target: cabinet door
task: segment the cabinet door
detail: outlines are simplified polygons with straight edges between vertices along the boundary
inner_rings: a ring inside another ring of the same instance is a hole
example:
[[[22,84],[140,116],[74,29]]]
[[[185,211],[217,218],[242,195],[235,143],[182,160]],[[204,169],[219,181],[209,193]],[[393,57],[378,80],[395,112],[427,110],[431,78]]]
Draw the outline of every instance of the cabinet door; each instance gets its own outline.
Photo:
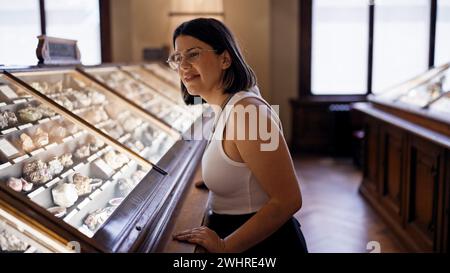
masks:
[[[380,159],[380,193],[383,205],[387,210],[399,223],[401,222],[402,202],[403,198],[404,170],[404,153],[405,133],[399,129],[386,125],[380,131],[381,136],[380,141],[381,152]]]
[[[441,169],[443,166],[443,151],[438,147],[413,136],[410,143],[409,176],[407,187],[407,199],[408,212],[406,216],[406,230],[416,242],[421,250],[426,251],[436,251],[436,233],[437,221],[440,183],[442,182],[442,174]]]
[[[441,227],[440,234],[442,234],[441,238],[438,242],[442,242],[440,251],[443,252],[448,253],[450,249],[450,150],[446,150],[446,155],[444,175],[444,188],[442,191],[445,198],[443,205],[442,211],[440,214],[442,218],[442,225],[438,225]]]
[[[378,123],[374,120],[370,118],[366,117],[364,124],[365,135],[364,146],[364,159],[363,168],[364,178],[363,182],[366,189],[375,194],[376,194],[378,187],[377,188],[378,174],[378,140],[379,128]]]

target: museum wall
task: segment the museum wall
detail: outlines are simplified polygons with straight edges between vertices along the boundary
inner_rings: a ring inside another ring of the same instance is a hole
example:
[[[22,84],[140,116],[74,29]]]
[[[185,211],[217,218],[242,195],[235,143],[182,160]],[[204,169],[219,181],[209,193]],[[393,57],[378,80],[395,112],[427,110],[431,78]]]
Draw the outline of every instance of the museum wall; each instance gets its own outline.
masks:
[[[291,135],[291,116],[289,104],[289,99],[297,97],[298,56],[297,52],[298,36],[297,18],[298,14],[297,1],[293,0],[278,1],[268,0],[223,0],[223,7],[225,16],[224,20],[227,25],[234,33],[243,50],[244,56],[257,74],[259,86],[263,96],[269,103],[280,105],[280,116],[283,123],[285,136],[288,142]],[[127,1],[117,0],[111,0],[111,24],[112,58],[113,62],[134,62],[142,60],[142,53],[144,48],[161,47],[170,43],[170,19],[168,15],[170,11],[170,1],[160,0],[131,0]],[[250,22],[249,18],[256,18]]]

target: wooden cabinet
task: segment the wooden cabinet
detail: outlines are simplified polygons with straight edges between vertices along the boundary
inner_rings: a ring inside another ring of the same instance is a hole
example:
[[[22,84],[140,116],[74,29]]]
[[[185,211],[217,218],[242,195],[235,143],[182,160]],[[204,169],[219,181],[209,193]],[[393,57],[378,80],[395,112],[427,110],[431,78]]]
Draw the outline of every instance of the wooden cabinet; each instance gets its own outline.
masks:
[[[442,225],[438,225],[439,233],[444,235],[442,239],[439,243],[442,252],[448,252],[450,249],[450,227],[449,223],[450,217],[450,152],[448,149],[446,152],[445,169],[444,181],[445,198],[444,196],[445,201],[443,202],[442,209],[438,207],[438,211],[441,212],[438,216],[442,221]]]
[[[365,96],[324,96],[305,96],[295,100],[291,100],[292,114],[292,134],[291,147],[295,152],[319,154],[325,154],[335,156],[352,156],[352,134],[356,126],[360,129],[359,119],[351,119],[350,110],[350,102],[365,100]]]
[[[449,209],[450,205],[450,137],[435,130],[421,126],[414,122],[414,118],[402,117],[379,108],[369,103],[362,103],[354,106],[355,110],[364,114],[364,125],[365,135],[364,146],[363,179],[360,189],[362,194],[391,227],[408,249],[415,252],[447,252],[450,245]]]
[[[439,195],[442,182],[443,156],[443,149],[424,140],[416,137],[412,137],[408,147],[409,156],[406,189],[406,217],[405,228],[411,237],[415,238],[421,250],[428,251],[437,251],[438,247],[436,240],[436,231],[438,223],[437,219],[438,209],[438,202],[443,199]]]
[[[378,136],[379,132],[378,127],[378,123],[373,119],[367,116],[364,120],[364,128],[365,134],[363,158],[364,158],[363,169],[363,184],[366,189],[370,194],[375,195],[378,190],[377,182],[378,180],[378,141],[379,137]]]
[[[293,116],[293,120],[295,123],[293,127],[293,132],[292,147],[294,151],[328,153],[330,145],[330,134],[331,136],[330,127],[331,121],[328,109],[328,105],[300,105],[296,108],[294,108]]]
[[[380,130],[380,168],[379,183],[380,187],[379,192],[381,199],[381,201],[392,217],[394,217],[397,222],[401,223],[404,195],[404,185],[405,151],[404,149],[406,136],[404,132],[395,127],[385,124]],[[377,146],[373,145],[372,149],[376,149]]]

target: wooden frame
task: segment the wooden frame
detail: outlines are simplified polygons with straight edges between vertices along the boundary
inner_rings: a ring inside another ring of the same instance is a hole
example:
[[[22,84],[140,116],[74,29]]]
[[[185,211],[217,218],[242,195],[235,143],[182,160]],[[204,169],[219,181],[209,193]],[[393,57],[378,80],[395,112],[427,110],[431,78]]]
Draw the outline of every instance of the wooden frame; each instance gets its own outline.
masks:
[[[111,17],[111,4],[110,0],[99,0],[100,16],[100,25],[101,47],[101,59],[102,63],[108,62],[112,62],[112,48]]]
[[[298,93],[300,99],[310,96],[323,97],[322,101],[333,100],[333,96],[327,97],[330,95],[316,95],[312,93],[311,84],[312,29],[313,0],[299,1],[299,82]],[[376,3],[372,2],[368,5],[369,11],[369,23],[368,48],[368,73],[366,94],[372,94],[373,64],[373,59],[374,19],[376,8]],[[434,66],[435,39],[436,31],[437,11],[438,7],[437,0],[431,0],[430,11],[429,40],[428,65],[429,69]],[[335,95],[337,96],[341,96],[343,101],[344,99],[353,95]]]

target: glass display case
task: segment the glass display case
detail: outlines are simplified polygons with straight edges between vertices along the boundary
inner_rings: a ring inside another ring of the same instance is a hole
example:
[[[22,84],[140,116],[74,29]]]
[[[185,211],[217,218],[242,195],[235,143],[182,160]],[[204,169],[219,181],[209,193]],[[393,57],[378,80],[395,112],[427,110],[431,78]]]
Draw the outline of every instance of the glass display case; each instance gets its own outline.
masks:
[[[162,95],[168,98],[180,106],[186,108],[196,119],[203,113],[201,104],[192,105],[186,106],[186,105],[181,96],[179,75],[174,71],[165,65],[158,63],[150,63],[152,64],[138,65],[131,65],[121,66],[121,69],[137,80],[142,82],[148,86],[152,87]]]
[[[92,125],[120,143],[124,144],[145,159],[153,163],[157,163],[162,157],[175,143],[180,138],[180,134],[170,128],[170,126],[154,117],[149,115],[134,105],[126,102],[112,92],[90,80],[74,69],[72,70],[40,71],[14,73],[13,75],[26,83],[35,90]]]
[[[51,231],[65,240],[80,243],[82,251],[101,252],[151,251],[168,220],[186,183],[197,163],[205,142],[182,140],[180,132],[167,125],[164,115],[152,115],[114,93],[106,87],[72,67],[62,68],[41,68],[13,69],[5,71],[0,76],[0,200],[44,225]],[[167,101],[155,91],[152,98],[142,98],[142,102],[158,99],[155,108]],[[184,113],[169,122],[176,123],[188,114]],[[45,248],[34,247],[39,251],[46,252]],[[117,67],[114,71],[124,72]],[[8,235],[12,230],[8,225]]]
[[[1,102],[0,112],[1,116],[0,147],[1,161],[0,186],[22,195],[46,210],[55,217],[60,218],[87,236],[92,237],[98,229],[108,218],[121,202],[144,177],[151,170],[147,166],[143,166],[128,155],[118,151],[97,136],[87,131],[65,117],[65,113],[42,103],[25,92],[23,88],[7,80],[4,76],[0,76]],[[71,110],[81,115],[90,109],[91,105],[76,105],[77,107]],[[35,87],[42,90],[38,83],[32,82]]]
[[[161,95],[155,90],[161,90],[160,86],[156,84],[156,89],[135,78],[125,71],[115,66],[98,66],[96,67],[84,67],[81,69],[89,75],[92,76],[101,83],[105,84],[108,88],[119,94],[137,105],[149,114],[155,116],[180,133],[184,133],[187,129],[191,127],[197,117],[184,105],[178,104],[171,100],[171,99]]]
[[[401,84],[382,93],[371,98],[376,101],[392,103],[407,109],[419,111],[433,115],[448,114],[450,113],[450,63],[449,63],[436,67],[411,80]],[[450,120],[449,116],[446,117]]]
[[[6,204],[0,204],[0,253],[68,253],[76,251],[72,247],[69,242],[63,244],[63,241],[59,238],[53,238],[19,215],[10,210]]]
[[[168,66],[161,63],[149,63],[144,65],[144,68],[172,85],[176,87],[180,86],[180,79],[177,72],[173,70],[169,67]]]

